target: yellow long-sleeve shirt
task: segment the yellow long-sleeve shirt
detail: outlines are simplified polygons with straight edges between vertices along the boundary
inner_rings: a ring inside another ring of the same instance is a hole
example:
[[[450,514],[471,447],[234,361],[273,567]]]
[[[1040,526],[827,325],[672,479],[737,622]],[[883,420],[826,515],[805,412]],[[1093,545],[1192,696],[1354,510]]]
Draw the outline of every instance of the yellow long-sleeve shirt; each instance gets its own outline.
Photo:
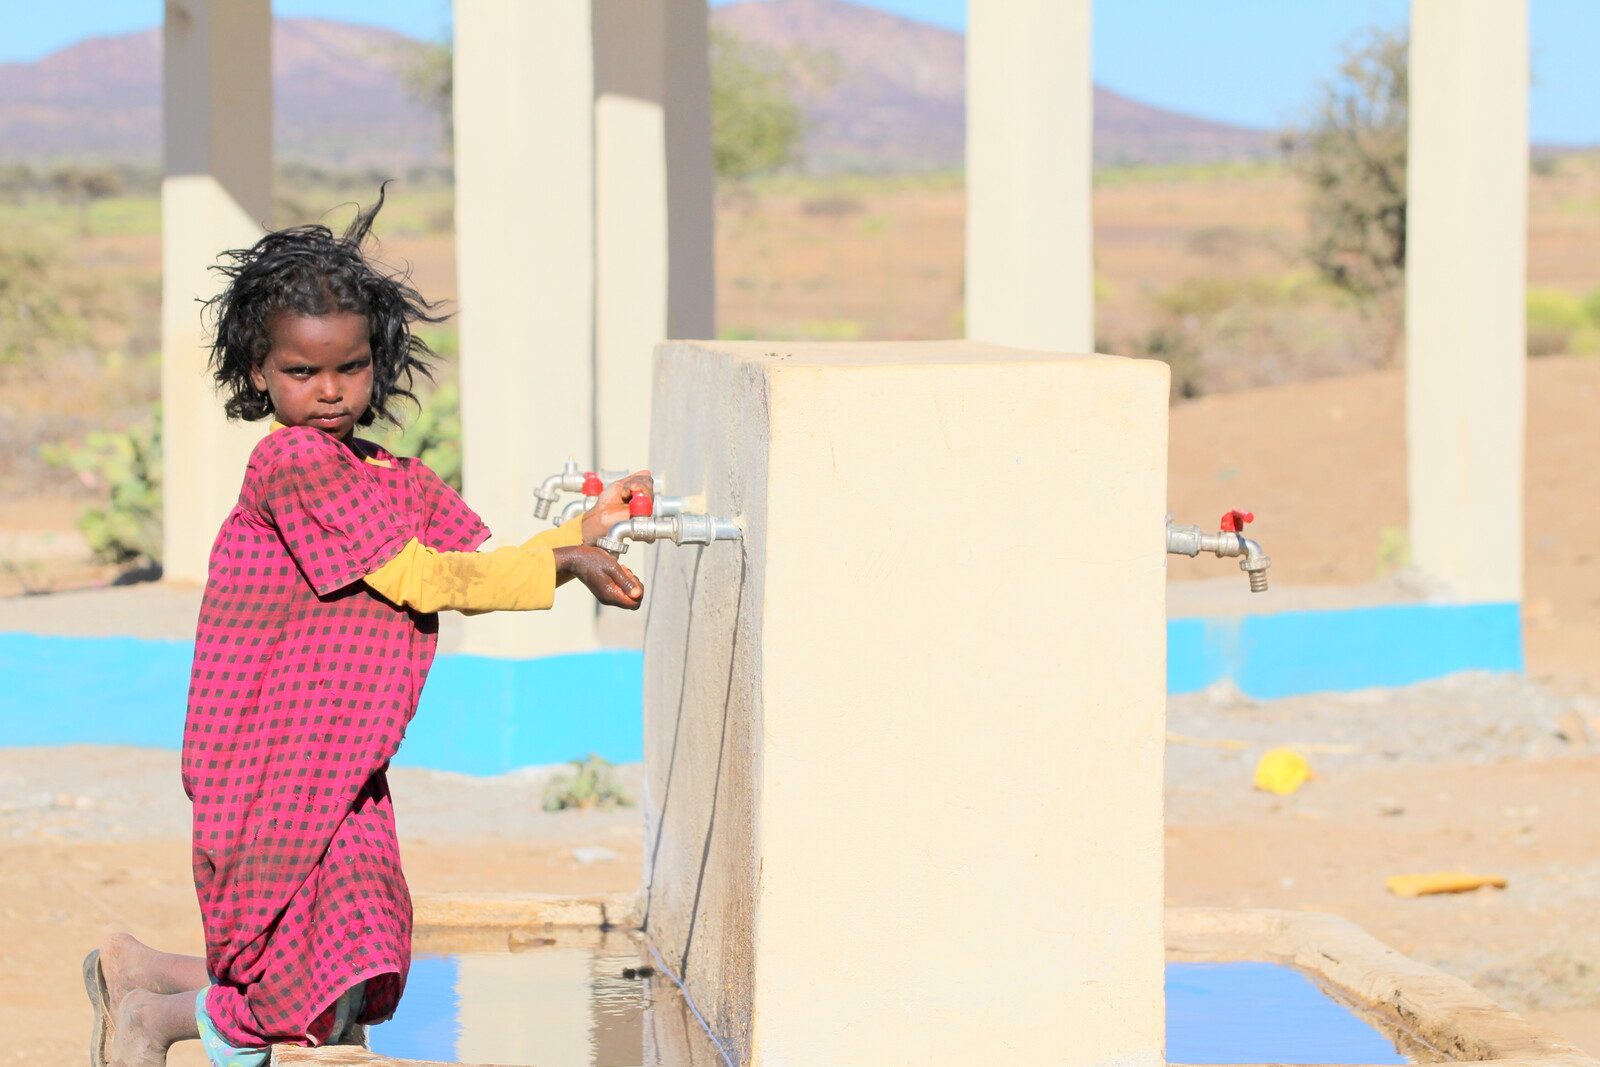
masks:
[[[367,585],[391,602],[424,613],[451,610],[472,614],[500,610],[540,610],[552,607],[557,581],[553,549],[582,545],[582,515],[557,528],[546,531],[517,546],[508,546],[489,552],[439,552],[411,538],[391,560],[363,578]],[[365,462],[388,467],[387,461],[367,458]],[[270,429],[275,432],[285,427],[274,420]]]
[[[547,610],[553,602],[557,579],[553,552],[554,548],[582,545],[582,515],[557,528],[544,532],[518,546],[508,546],[489,552],[440,552],[411,539],[392,560],[365,577],[366,584],[392,602],[422,612],[453,610],[471,613],[502,610]]]

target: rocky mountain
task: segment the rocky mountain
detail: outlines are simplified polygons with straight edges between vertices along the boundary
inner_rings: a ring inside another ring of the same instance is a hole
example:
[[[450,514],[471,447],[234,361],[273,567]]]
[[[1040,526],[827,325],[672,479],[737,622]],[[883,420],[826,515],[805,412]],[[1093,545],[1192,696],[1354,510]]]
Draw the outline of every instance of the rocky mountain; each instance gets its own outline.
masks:
[[[438,116],[407,96],[399,72],[419,44],[403,35],[379,28],[308,19],[279,19],[273,25],[273,74],[276,150],[281,159],[310,161],[336,167],[397,166],[442,160],[442,122]],[[161,154],[161,36],[158,28],[127,35],[89,38],[30,64],[0,64],[0,160],[70,158],[155,163]]]
[[[809,165],[817,169],[947,169],[961,166],[965,123],[965,36],[842,0],[745,0],[714,9],[713,24],[769,48],[830,57],[833,76],[819,84],[801,84],[812,126],[806,145]],[[1273,151],[1275,139],[1266,132],[1224,125],[1152,107],[1096,86],[1094,92],[1095,153],[1098,162],[1175,162],[1263,156]]]
[[[712,9],[713,23],[731,33],[826,70],[826,75],[797,79],[810,123],[806,156],[809,169],[887,171],[959,168],[964,136],[964,36],[842,0],[745,0]],[[280,19],[274,25],[273,55],[277,154],[281,160],[303,160],[337,167],[402,166],[443,161],[441,119],[406,93],[400,73],[418,43],[389,30],[320,20]],[[30,64],[0,64],[0,160],[91,159],[156,163],[160,152],[160,32],[153,29],[123,36],[90,38]],[[1167,162],[1265,155],[1273,149],[1270,135],[1154,108],[1097,87],[1095,91],[1096,157],[1102,162]]]

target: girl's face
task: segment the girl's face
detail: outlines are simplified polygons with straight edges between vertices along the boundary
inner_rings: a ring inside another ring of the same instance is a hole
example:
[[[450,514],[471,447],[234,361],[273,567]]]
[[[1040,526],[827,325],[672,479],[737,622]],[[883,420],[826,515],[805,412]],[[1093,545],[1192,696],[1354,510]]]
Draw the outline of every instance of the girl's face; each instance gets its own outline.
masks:
[[[367,317],[353,313],[337,313],[323,316],[280,315],[271,325],[272,346],[261,363],[250,371],[254,386],[269,393],[276,419],[287,426],[310,426],[342,439],[349,436],[370,404],[373,376]]]

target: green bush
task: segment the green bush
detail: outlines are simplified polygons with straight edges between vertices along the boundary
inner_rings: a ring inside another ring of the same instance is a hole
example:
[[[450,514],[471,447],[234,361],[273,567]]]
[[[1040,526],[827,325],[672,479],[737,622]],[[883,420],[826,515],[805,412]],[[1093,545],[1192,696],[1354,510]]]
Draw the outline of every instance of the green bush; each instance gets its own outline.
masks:
[[[123,431],[93,432],[80,444],[66,443],[44,449],[46,461],[74,470],[89,487],[109,489],[109,503],[104,507],[88,507],[80,515],[76,523],[99,561],[114,564],[160,565],[162,546],[162,463],[161,418],[159,408],[148,419]]]
[[[1561,354],[1574,351],[1574,341],[1583,341],[1591,322],[1584,301],[1569,292],[1557,289],[1529,287],[1526,297],[1527,355],[1534,356]]]
[[[58,253],[46,244],[26,242],[0,233],[0,364],[25,358],[39,358],[60,348],[88,341],[87,320],[92,314],[89,289],[64,266]]]
[[[1591,326],[1600,328],[1600,289],[1594,289],[1584,299],[1583,304],[1584,312]]]
[[[462,489],[462,458],[459,389],[454,382],[444,382],[421,398],[420,409],[400,428],[389,426],[371,431],[371,437],[397,455],[418,458],[458,492]]]
[[[710,93],[713,153],[717,176],[738,181],[759,174],[780,170],[797,162],[806,130],[806,119],[799,97],[795,56],[712,26],[710,32]]]
[[[1395,359],[1403,331],[1402,287],[1406,257],[1409,47],[1407,31],[1372,29],[1350,41],[1335,76],[1321,88],[1314,109],[1302,127],[1284,133],[1289,165],[1306,186],[1308,233],[1305,256],[1324,280],[1351,296],[1363,315],[1382,324],[1383,362],[1387,365]]]
[[[592,752],[586,759],[569,761],[573,773],[557,773],[545,786],[542,805],[544,811],[556,811],[572,809],[587,810],[610,810],[617,807],[631,805],[632,801],[625,795],[616,781],[613,764]]]

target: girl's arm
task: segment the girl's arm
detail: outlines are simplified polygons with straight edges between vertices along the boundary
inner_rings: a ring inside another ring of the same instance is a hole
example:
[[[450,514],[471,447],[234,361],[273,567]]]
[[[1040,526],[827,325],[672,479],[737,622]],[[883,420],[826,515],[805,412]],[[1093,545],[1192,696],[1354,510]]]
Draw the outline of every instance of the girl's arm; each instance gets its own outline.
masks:
[[[586,548],[628,514],[628,500],[636,493],[653,495],[653,478],[643,470],[609,485],[589,511],[557,528],[539,534],[520,545],[487,552],[439,552],[411,539],[393,559],[363,578],[369,586],[393,603],[421,612],[455,610],[470,614],[500,610],[542,610],[552,606],[555,588],[573,576],[581,579],[601,603],[627,608],[637,608],[644,589],[632,572],[602,550]]]
[[[581,518],[539,535],[519,546],[509,546],[490,552],[440,552],[411,539],[392,560],[364,578],[367,585],[393,603],[424,613],[451,610],[472,614],[501,610],[543,610],[552,606],[555,588],[571,577],[578,577],[602,603],[632,609],[639,605],[643,590],[635,575],[603,550],[582,547]]]
[[[558,582],[553,548],[542,546],[509,546],[490,552],[439,552],[411,538],[394,558],[363,578],[367,585],[394,604],[425,613],[449,610],[478,612],[500,610],[539,610],[551,607]]]

